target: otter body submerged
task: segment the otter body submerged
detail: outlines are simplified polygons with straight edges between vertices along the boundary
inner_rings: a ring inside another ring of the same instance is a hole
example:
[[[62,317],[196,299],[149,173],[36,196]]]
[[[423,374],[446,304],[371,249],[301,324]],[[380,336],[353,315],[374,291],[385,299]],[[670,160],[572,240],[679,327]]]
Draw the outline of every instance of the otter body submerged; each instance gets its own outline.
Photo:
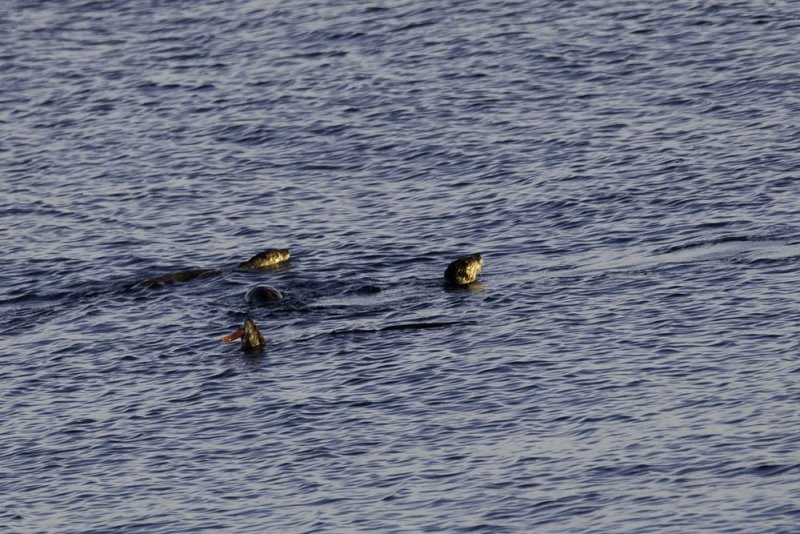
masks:
[[[139,284],[143,287],[150,288],[158,287],[164,284],[168,284],[186,282],[195,279],[221,275],[222,271],[218,269],[190,269],[188,270],[170,273],[145,280]]]

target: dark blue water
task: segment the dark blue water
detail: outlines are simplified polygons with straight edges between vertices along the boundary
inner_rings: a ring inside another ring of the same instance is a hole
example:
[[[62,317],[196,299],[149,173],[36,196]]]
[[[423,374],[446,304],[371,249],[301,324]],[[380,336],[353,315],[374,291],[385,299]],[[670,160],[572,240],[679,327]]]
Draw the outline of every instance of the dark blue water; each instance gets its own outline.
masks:
[[[796,532],[800,519],[800,91],[800,8],[790,0],[739,2],[524,2],[44,1],[8,0],[0,13],[0,523],[8,532],[464,532]],[[469,291],[447,291],[440,281],[448,261],[477,251],[486,257],[480,284]],[[250,314],[261,327],[269,346],[259,357],[219,341]],[[236,271],[235,264],[268,247],[290,247],[294,258],[286,268],[270,272]],[[136,282],[190,266],[222,268],[223,275],[147,290]],[[248,309],[242,295],[258,282],[275,285],[287,298],[269,306]],[[428,322],[454,323],[440,328],[380,330],[388,326]]]

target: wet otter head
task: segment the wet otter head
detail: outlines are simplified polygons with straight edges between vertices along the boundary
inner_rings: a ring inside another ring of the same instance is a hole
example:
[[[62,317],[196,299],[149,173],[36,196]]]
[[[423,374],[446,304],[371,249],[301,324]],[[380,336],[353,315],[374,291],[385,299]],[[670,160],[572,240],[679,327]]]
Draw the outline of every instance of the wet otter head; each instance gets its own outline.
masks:
[[[245,302],[250,305],[257,306],[263,305],[270,302],[281,300],[283,296],[280,291],[273,287],[268,285],[257,285],[247,291],[244,297]]]
[[[254,269],[272,267],[290,259],[290,253],[288,249],[268,249],[255,255],[248,260],[239,264],[239,268]]]
[[[262,351],[266,343],[264,338],[255,323],[248,317],[246,318],[242,328],[231,334],[222,338],[226,342],[231,342],[237,339],[241,338],[241,350],[248,352]]]
[[[483,257],[479,254],[472,255],[460,258],[450,263],[445,272],[444,277],[446,284],[459,285],[465,285],[474,282],[483,265]]]

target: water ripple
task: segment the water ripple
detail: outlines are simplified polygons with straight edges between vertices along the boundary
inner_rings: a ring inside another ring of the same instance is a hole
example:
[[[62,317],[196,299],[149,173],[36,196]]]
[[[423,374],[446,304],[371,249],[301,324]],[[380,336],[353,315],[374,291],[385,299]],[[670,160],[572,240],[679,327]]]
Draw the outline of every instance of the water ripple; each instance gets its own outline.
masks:
[[[79,0],[65,4],[12,0],[0,17],[0,93],[1,269],[0,471],[7,486],[0,522],[13,532],[152,532],[286,529],[297,531],[793,531],[797,522],[797,412],[798,236],[797,168],[798,16],[792,2],[639,5],[579,2],[390,3],[378,6],[259,2],[168,3]],[[456,257],[477,252],[486,257],[480,284],[465,292],[442,287],[443,268]],[[250,356],[219,340],[250,315],[269,341],[264,353]],[[242,259],[268,247],[292,249],[293,261],[282,269],[257,273],[235,269]],[[188,268],[220,269],[220,275],[153,289],[142,288],[142,280]],[[248,307],[242,298],[249,286],[274,284],[287,298],[272,306]]]

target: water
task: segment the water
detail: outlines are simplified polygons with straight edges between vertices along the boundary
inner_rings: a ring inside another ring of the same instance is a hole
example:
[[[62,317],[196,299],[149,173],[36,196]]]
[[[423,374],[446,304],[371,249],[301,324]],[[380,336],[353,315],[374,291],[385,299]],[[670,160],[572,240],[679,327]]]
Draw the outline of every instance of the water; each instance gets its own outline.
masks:
[[[48,2],[9,0],[0,14],[0,247],[0,478],[0,523],[8,532],[317,532],[322,531],[791,532],[800,521],[800,363],[798,144],[800,15],[794,2],[374,2]],[[480,284],[469,291],[447,291],[440,281],[448,261],[475,251],[486,256]],[[255,357],[219,340],[250,314],[270,343]],[[239,272],[235,264],[268,247],[290,247],[291,265],[271,272]],[[189,267],[222,268],[223,275],[150,290],[135,285],[146,278]],[[249,309],[241,298],[256,283],[270,283],[287,295],[279,304]],[[423,322],[453,323],[439,328],[381,329]]]

